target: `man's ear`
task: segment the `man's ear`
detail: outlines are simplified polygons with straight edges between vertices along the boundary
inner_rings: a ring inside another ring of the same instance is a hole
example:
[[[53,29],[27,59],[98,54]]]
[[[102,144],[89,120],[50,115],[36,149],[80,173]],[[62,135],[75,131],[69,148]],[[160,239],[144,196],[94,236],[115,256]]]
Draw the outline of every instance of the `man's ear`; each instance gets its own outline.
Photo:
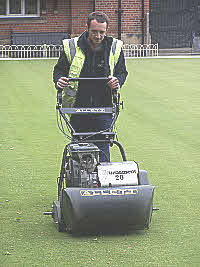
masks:
[[[106,30],[106,34],[107,34],[109,30],[109,25]]]

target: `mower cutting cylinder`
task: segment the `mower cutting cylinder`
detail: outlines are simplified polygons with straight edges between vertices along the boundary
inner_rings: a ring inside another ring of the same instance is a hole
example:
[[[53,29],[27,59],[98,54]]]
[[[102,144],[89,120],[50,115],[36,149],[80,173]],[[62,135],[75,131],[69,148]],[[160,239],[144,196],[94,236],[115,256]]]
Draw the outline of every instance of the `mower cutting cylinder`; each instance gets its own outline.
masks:
[[[66,188],[63,190],[61,211],[63,221],[66,227],[66,229],[72,232],[87,231],[96,231],[100,230],[102,231],[111,229],[132,230],[132,229],[141,230],[148,229],[151,219],[154,187],[151,185],[141,185],[137,186],[130,186],[99,188]]]

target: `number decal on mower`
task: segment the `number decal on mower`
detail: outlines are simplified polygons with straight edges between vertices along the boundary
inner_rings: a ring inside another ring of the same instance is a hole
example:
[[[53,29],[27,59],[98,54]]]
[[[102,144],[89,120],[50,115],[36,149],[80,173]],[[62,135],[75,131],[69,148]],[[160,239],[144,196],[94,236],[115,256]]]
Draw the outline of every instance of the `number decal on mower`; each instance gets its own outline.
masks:
[[[118,180],[124,180],[124,176],[122,175],[115,175],[117,181]]]

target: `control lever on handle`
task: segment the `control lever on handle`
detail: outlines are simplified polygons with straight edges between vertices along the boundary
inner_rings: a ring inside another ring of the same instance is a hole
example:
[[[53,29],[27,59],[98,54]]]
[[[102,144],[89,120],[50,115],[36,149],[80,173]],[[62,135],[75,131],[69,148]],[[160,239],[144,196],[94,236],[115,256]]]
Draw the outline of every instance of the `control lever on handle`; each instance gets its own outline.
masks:
[[[61,108],[62,102],[62,89],[58,89],[57,94],[57,103],[56,108],[57,110],[60,106]]]

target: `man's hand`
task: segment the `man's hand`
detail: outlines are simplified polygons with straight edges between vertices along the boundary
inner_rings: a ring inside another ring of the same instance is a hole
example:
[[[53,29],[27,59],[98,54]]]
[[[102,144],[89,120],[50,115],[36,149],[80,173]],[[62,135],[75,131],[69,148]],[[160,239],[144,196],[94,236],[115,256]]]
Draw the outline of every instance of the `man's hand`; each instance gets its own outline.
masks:
[[[109,76],[108,78],[109,80],[107,84],[112,90],[119,90],[120,88],[119,82],[117,78],[113,76]]]
[[[62,78],[58,78],[60,79],[58,80],[56,86],[57,84],[57,88],[63,89],[70,84],[69,79],[65,77],[60,77]]]

